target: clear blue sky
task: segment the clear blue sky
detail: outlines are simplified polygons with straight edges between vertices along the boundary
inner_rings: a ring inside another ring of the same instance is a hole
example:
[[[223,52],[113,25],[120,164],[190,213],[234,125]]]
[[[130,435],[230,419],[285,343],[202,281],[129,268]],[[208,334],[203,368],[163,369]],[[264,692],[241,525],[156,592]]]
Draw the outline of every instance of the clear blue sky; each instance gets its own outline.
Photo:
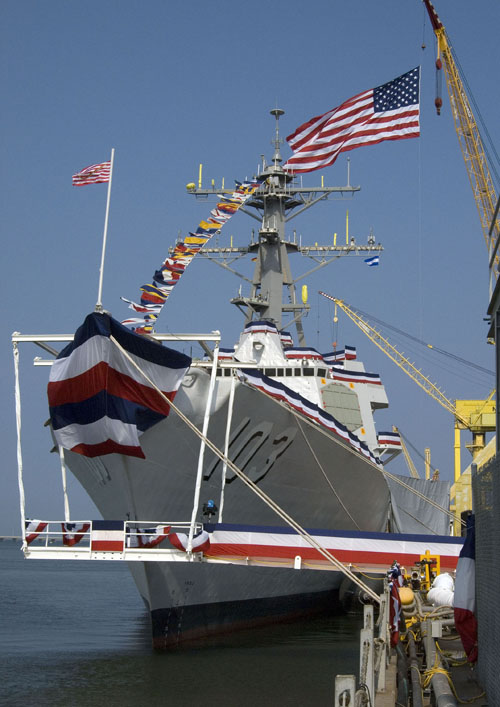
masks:
[[[224,177],[227,185],[254,173],[262,153],[270,157],[274,125],[268,111],[277,105],[286,111],[282,121],[283,137],[308,118],[330,109],[359,91],[376,86],[422,64],[421,139],[384,143],[351,152],[351,182],[363,188],[351,202],[325,202],[293,222],[304,243],[330,242],[333,232],[344,233],[347,207],[351,234],[364,243],[371,228],[385,249],[379,268],[367,268],[360,259],[339,261],[307,280],[312,308],[305,325],[309,343],[323,351],[332,349],[332,307],[316,295],[320,288],[430,343],[493,370],[493,347],[486,345],[488,292],[487,256],[476,209],[454,128],[443,78],[443,116],[434,115],[435,40],[420,0],[382,0],[375,2],[321,0],[242,3],[117,0],[77,2],[4,0],[0,8],[0,36],[3,97],[1,182],[3,339],[0,347],[2,368],[0,533],[19,533],[19,521],[11,333],[72,333],[95,304],[107,186],[71,187],[71,175],[85,166],[108,159],[113,146],[116,151],[103,303],[120,320],[131,314],[118,297],[138,298],[140,284],[148,282],[179,233],[185,234],[208,214],[209,206],[186,195],[185,184],[197,178],[198,164],[203,161],[205,182]],[[432,461],[444,478],[452,478],[453,420],[341,315],[337,343],[355,345],[368,371],[381,373],[391,406],[376,417],[379,431],[398,425],[419,451],[431,447]],[[495,142],[499,146],[498,96],[500,4],[490,0],[472,4],[467,0],[436,0],[438,9]],[[48,453],[51,443],[43,424],[48,416],[45,392],[48,368],[33,368],[31,359],[42,352],[28,344],[22,345],[23,445],[28,515],[58,520],[63,514],[58,458]],[[157,327],[159,331],[223,331],[223,346],[237,341],[242,315],[228,303],[240,283],[208,262],[193,262],[164,309]],[[495,381],[425,353],[425,359],[404,342],[403,348],[452,399],[487,396]],[[223,231],[219,242],[245,243],[255,222],[239,213]],[[73,480],[69,492],[73,518],[96,514]],[[344,155],[323,173],[327,185],[344,184],[347,175]],[[310,261],[292,262],[296,275],[308,269]],[[321,174],[304,175],[304,183],[315,185]]]

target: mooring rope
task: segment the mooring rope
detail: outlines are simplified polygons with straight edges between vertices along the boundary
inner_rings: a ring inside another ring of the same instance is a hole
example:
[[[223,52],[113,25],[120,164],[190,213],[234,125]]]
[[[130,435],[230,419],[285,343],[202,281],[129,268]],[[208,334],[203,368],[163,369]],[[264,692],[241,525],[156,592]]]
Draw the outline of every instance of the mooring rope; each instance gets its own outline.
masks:
[[[307,445],[309,449],[324,477],[326,481],[336,498],[339,503],[352,522],[358,530],[362,530],[358,524],[349,511],[334,487],[327,475],[307,437],[301,424],[301,421],[298,417],[297,422],[300,430]]]

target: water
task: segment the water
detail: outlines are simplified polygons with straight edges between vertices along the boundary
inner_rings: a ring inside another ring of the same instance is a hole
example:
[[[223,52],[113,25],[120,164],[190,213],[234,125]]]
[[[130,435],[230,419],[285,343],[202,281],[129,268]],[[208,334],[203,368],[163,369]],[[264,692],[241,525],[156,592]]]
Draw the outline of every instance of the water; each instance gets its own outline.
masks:
[[[2,600],[0,619],[0,705],[7,707],[34,705],[38,707],[154,707],[217,704],[223,707],[286,706],[329,706],[333,704],[335,674],[357,673],[361,614],[337,616],[240,632],[212,641],[209,645],[187,648],[166,654],[155,654],[151,648],[149,617],[124,563],[104,562],[25,560],[16,542],[0,542],[0,593]]]

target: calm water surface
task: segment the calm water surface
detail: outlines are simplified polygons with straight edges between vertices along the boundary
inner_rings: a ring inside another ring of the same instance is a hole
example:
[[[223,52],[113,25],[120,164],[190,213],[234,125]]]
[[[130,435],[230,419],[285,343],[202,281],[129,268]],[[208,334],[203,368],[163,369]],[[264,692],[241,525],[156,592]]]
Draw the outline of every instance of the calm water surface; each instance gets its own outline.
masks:
[[[179,707],[214,704],[229,707],[332,705],[335,674],[357,673],[361,614],[323,618],[236,633],[213,641],[209,645],[187,648],[166,654],[155,654],[151,648],[149,617],[124,563],[25,560],[17,543],[3,540],[0,544],[0,592],[2,599],[0,618],[0,705],[8,707],[91,707],[158,707],[168,705]]]

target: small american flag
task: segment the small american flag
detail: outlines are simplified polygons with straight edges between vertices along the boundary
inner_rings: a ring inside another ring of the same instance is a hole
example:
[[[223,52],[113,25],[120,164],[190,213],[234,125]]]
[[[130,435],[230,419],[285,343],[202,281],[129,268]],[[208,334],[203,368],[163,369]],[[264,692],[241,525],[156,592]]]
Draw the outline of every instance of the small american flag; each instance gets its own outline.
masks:
[[[74,186],[79,186],[98,183],[104,183],[109,182],[110,176],[111,160],[103,163],[89,166],[83,169],[72,177],[72,182]]]
[[[419,97],[420,66],[383,85],[356,95],[341,105],[320,116],[313,118],[296,129],[297,130],[286,138],[294,154],[284,165],[284,169],[290,172],[300,173],[313,171],[333,164],[341,152],[348,151],[364,145],[375,144],[385,140],[405,139],[419,136]]]

